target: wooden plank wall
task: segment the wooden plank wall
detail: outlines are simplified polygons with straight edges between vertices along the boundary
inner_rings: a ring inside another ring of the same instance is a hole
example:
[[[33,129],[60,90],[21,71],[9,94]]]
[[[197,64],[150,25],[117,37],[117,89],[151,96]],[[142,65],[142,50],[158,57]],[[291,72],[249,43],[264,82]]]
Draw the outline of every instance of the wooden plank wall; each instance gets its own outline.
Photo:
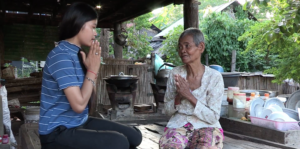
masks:
[[[5,51],[4,54],[4,59],[9,61],[13,60],[18,61],[23,57],[24,57],[30,60],[42,61],[46,60],[46,57],[50,50],[51,51],[54,47],[54,41],[57,41],[58,37],[58,31],[57,27],[47,26],[29,25],[16,24],[12,25],[6,25],[1,28],[1,30],[3,30],[4,35],[4,39],[3,39]],[[1,41],[1,37],[0,38],[0,43]],[[1,32],[0,35],[1,36]]]
[[[244,90],[247,89],[262,90],[266,90],[277,91],[279,95],[280,94],[290,94],[297,90],[298,90],[297,86],[291,86],[286,83],[280,84],[272,83],[272,80],[274,80],[274,77],[264,77],[260,75],[256,75],[252,76],[243,76],[239,77],[239,88]]]
[[[38,106],[41,104],[37,103],[29,103],[31,102],[40,101],[41,90],[42,78],[39,78],[32,77],[28,78],[16,79],[10,80],[6,80],[6,84],[5,86],[7,90],[8,96],[7,95],[8,100],[16,99],[17,98],[22,106]]]
[[[104,78],[107,76],[112,75],[117,75],[120,73],[118,72],[123,72],[127,75],[136,75],[139,77],[137,93],[136,97],[135,104],[139,104],[146,103],[144,104],[153,103],[155,97],[151,96],[147,96],[148,93],[152,93],[152,89],[151,88],[150,83],[152,79],[152,72],[148,72],[148,69],[152,67],[149,65],[133,65],[134,61],[130,60],[124,60],[108,59],[104,59],[105,64],[101,65],[101,67],[99,73],[97,89],[97,97],[98,101],[97,104],[111,105],[107,94]]]

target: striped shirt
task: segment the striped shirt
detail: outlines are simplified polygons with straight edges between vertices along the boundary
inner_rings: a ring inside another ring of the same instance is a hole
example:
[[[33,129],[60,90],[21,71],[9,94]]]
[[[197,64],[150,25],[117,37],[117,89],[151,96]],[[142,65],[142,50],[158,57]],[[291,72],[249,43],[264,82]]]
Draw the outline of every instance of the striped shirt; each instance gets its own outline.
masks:
[[[41,94],[40,113],[39,130],[39,134],[44,135],[51,133],[55,128],[61,125],[70,128],[78,126],[82,124],[87,120],[88,116],[88,108],[87,106],[83,112],[79,114],[73,111],[68,100],[65,95],[63,89],[73,86],[77,86],[81,88],[84,80],[85,75],[83,70],[80,64],[79,59],[77,54],[80,49],[79,47],[66,41],[60,41],[58,46],[51,50],[47,57],[43,73],[42,87]]]

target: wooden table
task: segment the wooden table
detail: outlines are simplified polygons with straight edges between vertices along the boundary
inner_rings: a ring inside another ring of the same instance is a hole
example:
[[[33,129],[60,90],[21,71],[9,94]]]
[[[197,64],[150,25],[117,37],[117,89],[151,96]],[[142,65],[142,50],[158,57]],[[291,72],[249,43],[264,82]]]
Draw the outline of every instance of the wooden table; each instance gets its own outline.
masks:
[[[246,136],[252,141],[264,141],[265,143],[280,144],[286,147],[288,146],[296,148],[300,148],[300,142],[299,140],[300,136],[300,132],[299,130],[285,131],[281,131],[262,127],[251,124],[251,122],[248,122],[237,119],[231,118],[227,118],[221,117],[220,120],[221,125],[225,131],[232,133],[241,135]],[[253,139],[250,138],[255,138]]]

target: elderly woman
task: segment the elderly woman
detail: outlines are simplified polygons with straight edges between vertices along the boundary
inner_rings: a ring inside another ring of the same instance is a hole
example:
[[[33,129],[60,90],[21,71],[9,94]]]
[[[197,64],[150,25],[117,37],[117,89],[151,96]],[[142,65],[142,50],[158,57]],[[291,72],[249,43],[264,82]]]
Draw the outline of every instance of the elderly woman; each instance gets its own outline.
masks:
[[[167,90],[165,96],[165,109],[167,114],[173,115],[169,121],[163,135],[160,140],[159,144],[160,148],[165,149],[173,148],[180,149],[188,148],[195,149],[221,149],[223,146],[223,131],[219,122],[220,112],[224,87],[223,80],[221,74],[217,71],[201,64],[201,56],[205,48],[204,37],[201,31],[195,28],[189,28],[183,32],[179,38],[178,45],[178,53],[182,61],[186,65],[175,67],[170,73],[167,85]]]

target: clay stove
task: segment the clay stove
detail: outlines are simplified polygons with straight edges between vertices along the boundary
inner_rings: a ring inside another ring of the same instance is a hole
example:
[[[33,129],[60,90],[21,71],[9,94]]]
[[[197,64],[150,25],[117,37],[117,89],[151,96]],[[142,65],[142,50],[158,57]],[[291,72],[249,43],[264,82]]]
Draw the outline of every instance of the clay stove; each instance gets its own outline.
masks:
[[[157,84],[151,83],[149,84],[151,85],[153,92],[156,105],[156,112],[161,114],[165,114],[164,109],[164,98],[166,90],[166,86],[162,85],[162,86]]]
[[[138,77],[131,75],[123,75],[125,74],[117,76],[116,75],[112,75],[109,77],[104,79],[106,82],[106,87],[110,102],[112,107],[108,112],[108,118],[112,120],[117,119],[124,117],[128,117],[133,116],[135,99],[136,95]]]

